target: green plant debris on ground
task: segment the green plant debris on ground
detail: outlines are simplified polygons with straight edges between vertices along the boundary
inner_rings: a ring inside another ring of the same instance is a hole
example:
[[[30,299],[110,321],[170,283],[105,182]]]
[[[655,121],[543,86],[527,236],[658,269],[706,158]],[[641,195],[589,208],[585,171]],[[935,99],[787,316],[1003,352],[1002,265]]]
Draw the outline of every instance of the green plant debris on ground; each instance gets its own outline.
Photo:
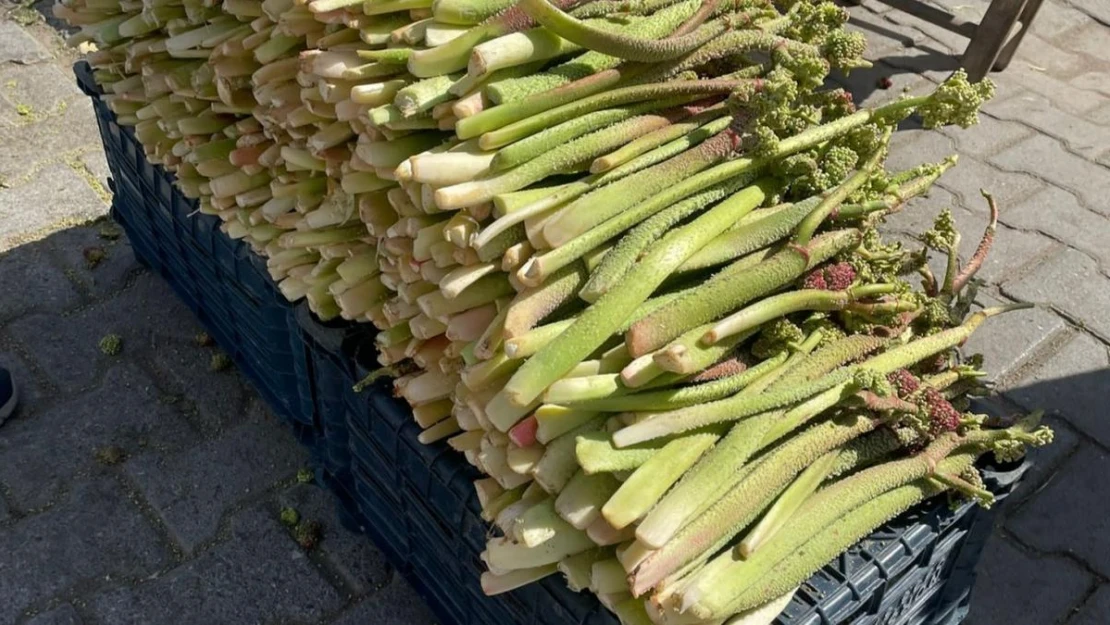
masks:
[[[109,334],[100,339],[98,346],[102,353],[109,356],[113,356],[117,355],[122,351],[123,345],[123,340],[118,334]]]

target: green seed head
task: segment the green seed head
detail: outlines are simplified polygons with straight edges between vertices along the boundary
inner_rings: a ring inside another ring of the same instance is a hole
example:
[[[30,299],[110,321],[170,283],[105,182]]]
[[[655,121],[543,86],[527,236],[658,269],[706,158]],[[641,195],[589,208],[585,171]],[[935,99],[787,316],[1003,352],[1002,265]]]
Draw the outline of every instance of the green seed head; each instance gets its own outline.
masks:
[[[863,60],[863,56],[866,51],[867,45],[866,39],[862,33],[838,30],[830,33],[826,38],[822,46],[822,51],[825,58],[833,67],[842,67],[846,68],[857,67]]]
[[[219,352],[212,355],[209,365],[211,371],[218,372],[229,369],[233,363],[229,356],[228,356],[222,352]]]
[[[298,483],[304,484],[312,482],[315,478],[314,474],[312,470],[308,468],[302,468],[297,471],[296,479]]]
[[[917,107],[917,112],[921,117],[925,128],[933,128],[954,124],[966,128],[978,123],[978,112],[982,105],[994,95],[996,85],[988,79],[975,84],[971,84],[964,69],[960,69],[936,89],[926,102]]]
[[[770,358],[788,349],[793,345],[797,344],[804,340],[805,336],[799,327],[784,318],[780,318],[765,325],[761,331],[758,338],[751,348],[752,354],[761,358]]]

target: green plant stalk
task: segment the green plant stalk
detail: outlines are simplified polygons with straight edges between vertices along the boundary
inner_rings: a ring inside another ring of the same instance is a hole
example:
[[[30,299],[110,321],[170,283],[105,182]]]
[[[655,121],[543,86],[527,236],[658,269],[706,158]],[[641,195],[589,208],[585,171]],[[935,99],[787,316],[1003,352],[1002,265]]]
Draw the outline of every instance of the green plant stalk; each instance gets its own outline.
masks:
[[[417,81],[410,84],[399,90],[394,98],[393,103],[401,112],[403,116],[408,117],[430,110],[436,105],[453,99],[453,95],[447,89],[462,76],[458,74],[449,74]]]
[[[666,108],[673,100],[662,99],[625,107],[597,111],[567,121],[544,130],[498,150],[491,164],[491,170],[499,171],[523,164],[545,153],[552,148],[594,131],[648,112]],[[625,136],[626,141],[670,124],[672,118],[678,117],[678,113],[645,115],[644,120],[650,122],[636,127],[637,134],[629,132]]]
[[[566,332],[545,346],[512,377],[503,391],[512,403],[522,405],[530,403],[550,385],[609,338],[672,272],[677,265],[734,221],[736,213],[746,214],[752,205],[760,205],[771,191],[773,182],[760,181],[711,209],[687,225],[673,231],[657,244],[628,274],[626,280],[580,314]]]
[[[530,116],[481,134],[479,141],[481,146],[486,149],[499,148],[555,125],[594,111],[626,105],[647,100],[678,98],[684,96],[693,101],[703,97],[728,93],[747,81],[727,79],[708,79],[654,83],[618,88],[584,97]],[[464,133],[456,125],[456,132],[460,138],[465,139],[475,135]],[[460,121],[460,125],[464,122],[476,118],[481,114]]]
[[[776,291],[797,279],[805,272],[858,243],[860,239],[859,230],[845,229],[825,233],[814,239],[803,253],[797,248],[786,248],[756,266],[735,272],[722,271],[698,287],[633,325],[625,336],[631,355],[637,357],[658,349],[689,330],[710,321],[755,299]]]
[[[840,452],[834,450],[822,457],[802,472],[780,495],[754,528],[750,530],[738,546],[737,551],[743,559],[750,558],[753,553],[779,532],[828,477],[839,459]]]
[[[496,15],[514,4],[512,0],[434,0],[432,8],[433,17],[437,22],[456,25],[473,25]]]
[[[521,0],[520,5],[539,23],[555,33],[584,47],[616,57],[643,63],[656,63],[685,55],[725,32],[730,26],[729,22],[723,19],[708,23],[687,34],[660,39],[646,38],[605,30],[567,14],[545,0]]]
[[[499,70],[568,55],[580,51],[581,47],[544,28],[534,28],[529,30],[510,33],[475,46],[468,61],[467,74],[472,77],[479,78]]]
[[[793,566],[788,574],[777,568],[798,549],[825,551],[825,547],[815,540],[831,526],[841,527],[839,534],[857,535],[859,531],[870,532],[874,527],[860,527],[850,520],[854,511],[875,507],[882,509],[884,516],[890,513],[882,503],[888,493],[897,492],[903,487],[917,483],[937,470],[943,473],[958,473],[972,465],[977,454],[962,452],[948,458],[959,437],[945,436],[934,443],[924,452],[903,460],[885,463],[839,481],[817,493],[765,544],[765,550],[755,551],[747,561],[735,562],[711,578],[700,580],[696,601],[686,606],[702,617],[720,614],[726,609],[744,609],[748,607],[741,599],[752,586],[778,587],[781,577],[790,578],[797,574],[797,568]],[[831,542],[845,545],[840,539]]]
[[[588,474],[579,470],[566,485],[555,500],[555,508],[561,517],[578,530],[584,530],[601,515],[601,508],[620,486],[620,482],[609,473]]]
[[[502,274],[495,274],[483,277],[453,299],[448,299],[439,291],[430,292],[417,298],[417,303],[424,314],[434,319],[438,319],[495,301],[499,298],[513,293],[512,287]]]
[[[793,386],[810,382],[831,372],[841,365],[860,359],[886,346],[889,340],[879,337],[860,334],[853,334],[818,349],[811,355],[792,367],[770,386],[768,390],[774,392]]]
[[[573,592],[580,592],[589,588],[591,583],[592,567],[595,562],[606,559],[612,556],[613,548],[596,548],[571,556],[559,562],[557,568],[565,577],[568,588]]]
[[[515,224],[479,245],[473,246],[481,262],[489,262],[501,258],[508,249],[519,243],[523,242],[526,238],[525,228],[523,224]]]
[[[537,442],[545,445],[566,433],[594,420],[600,416],[597,412],[585,411],[557,406],[541,405],[534,413],[537,421],[536,438]]]
[[[512,528],[512,535],[519,542],[529,547],[536,547],[551,539],[560,531],[564,531],[570,527],[556,512],[553,498],[548,497],[530,508],[514,521]]]
[[[598,431],[603,426],[603,419],[596,418],[548,443],[543,456],[533,471],[535,481],[547,492],[553,494],[560,493],[578,469],[575,453],[577,437]]]
[[[588,228],[568,241],[558,243],[553,241],[562,241],[569,230],[556,231],[565,225],[553,220],[545,226],[544,237],[558,247],[539,256],[533,257],[517,274],[525,283],[542,281],[545,276],[670,206],[709,186],[701,184],[701,177],[705,172],[683,179],[675,171],[690,160],[679,157],[659,165],[669,176],[661,175],[651,180],[668,179],[673,184],[656,190],[654,196],[649,196],[638,204],[626,205],[626,199],[640,194],[624,184],[614,185],[600,189],[626,190],[629,195],[619,195],[620,200],[609,197],[615,193],[605,193],[606,198],[626,207],[622,212],[592,227],[587,222],[593,219],[584,214],[591,210],[602,214],[598,204],[584,203],[578,207],[576,229]],[[640,173],[659,173],[652,168]],[[744,213],[750,212],[754,207],[745,207]],[[741,180],[752,180],[750,176],[742,176]],[[634,177],[630,177],[620,182],[632,181]]]
[[[483,558],[491,568],[506,571],[538,567],[557,563],[565,558],[590,549],[596,546],[583,531],[571,530],[557,533],[553,538],[534,548],[513,542],[506,538],[496,538],[489,541]]]
[[[480,582],[483,592],[486,596],[495,596],[528,585],[557,572],[557,565],[550,564],[544,566],[511,571],[498,575],[488,571],[481,574]]]
[[[573,300],[578,290],[585,281],[587,276],[583,263],[577,263],[566,267],[542,285],[519,292],[509,305],[504,326],[504,337],[511,339],[521,336],[530,331],[545,318],[565,304]]]
[[[509,506],[521,500],[526,488],[525,484],[511,489],[507,489],[484,506],[481,515],[483,520],[487,522],[493,522],[502,511]]]
[[[575,456],[578,463],[586,474],[594,474],[636,470],[664,447],[665,443],[661,441],[654,441],[641,445],[618,449],[612,445],[610,433],[602,431],[592,431],[576,437]]]
[[[707,368],[733,352],[735,348],[757,333],[758,327],[731,335],[718,342],[706,345],[701,339],[709,326],[702,326],[688,332],[671,343],[664,349],[652,354],[653,362],[663,370],[682,375],[690,375]]]
[[[710,487],[700,492],[686,491],[696,500],[681,508],[668,507],[672,517],[659,524],[647,525],[648,519],[637,529],[637,539],[658,549],[633,574],[633,594],[639,596],[691,561],[710,556],[709,549],[720,548],[750,523],[795,476],[826,453],[875,428],[878,421],[862,414],[845,414],[814,426],[777,447],[738,482],[733,481],[733,465],[708,458],[700,475]],[[730,487],[709,506],[701,510],[696,502],[721,492],[722,483]],[[730,432],[730,437],[752,419],[742,422]],[[727,464],[723,475],[719,464]]]
[[[628,584],[625,572],[619,560],[615,558],[595,562],[592,569],[591,580],[591,590],[597,594],[610,594],[624,592],[628,592]]]
[[[716,426],[672,440],[635,470],[606,503],[602,509],[603,516],[614,528],[621,529],[632,524],[646,514],[673,484],[712,447],[728,429],[724,427]]]
[[[712,381],[680,388],[615,395],[602,398],[568,402],[569,407],[577,410],[603,412],[646,412],[671,410],[713,401],[733,395],[786,361],[788,355],[784,353],[775,356],[738,374]]]
[[[649,420],[628,426],[612,434],[616,446],[632,445],[663,436],[668,436],[722,421],[734,420],[772,410],[792,406],[819,395],[828,408],[862,389],[854,375],[864,372],[885,375],[912,365],[963,343],[985,319],[1007,311],[1030,307],[1026,304],[1016,304],[981,310],[971,315],[963,324],[890,349],[853,366],[839,369],[811,382],[754,397],[735,396],[728,399],[660,414]]]
[[[707,123],[718,119],[727,115],[727,109],[722,105],[714,105],[708,109],[694,115],[688,119],[657,130],[636,139],[608,154],[594,160],[590,168],[591,173],[603,173],[628,162],[632,159],[672,141],[679,139]]]
[[[898,286],[894,284],[883,283],[862,285],[839,291],[815,289],[806,289],[784,293],[765,298],[711,325],[710,329],[699,337],[702,342],[711,344],[738,333],[748,332],[771,320],[801,311],[835,311],[849,309],[861,299],[897,292]]]
[[[367,15],[375,15],[420,9],[430,9],[432,5],[432,0],[377,0],[373,2],[364,3],[363,8],[363,12]]]
[[[470,206],[491,200],[498,194],[519,190],[555,174],[562,173],[625,141],[630,133],[634,135],[645,127],[652,127],[652,119],[632,118],[565,143],[555,146],[543,154],[511,170],[487,174],[478,180],[467,182],[438,189],[435,194],[436,206],[445,210]],[[502,225],[511,225],[518,219],[522,220],[534,215],[523,210],[506,217]]]
[[[533,355],[568,329],[574,323],[575,319],[571,318],[537,327],[520,336],[509,339],[506,343],[506,353],[512,358],[526,358]],[[617,331],[621,332],[638,319],[649,314],[677,296],[677,292],[662,295],[649,299],[635,309],[633,313]]]
[[[589,302],[594,302],[621,280],[648,247],[672,228],[693,214],[739,190],[743,186],[744,178],[739,178],[725,182],[698,193],[656,214],[634,228],[621,238],[618,242],[603,259],[579,293],[579,297]]]
[[[819,197],[812,197],[762,217],[759,210],[751,215],[755,220],[741,224],[719,236],[700,250],[683,264],[678,271],[682,272],[696,270],[719,265],[765,247],[786,238],[819,203]]]

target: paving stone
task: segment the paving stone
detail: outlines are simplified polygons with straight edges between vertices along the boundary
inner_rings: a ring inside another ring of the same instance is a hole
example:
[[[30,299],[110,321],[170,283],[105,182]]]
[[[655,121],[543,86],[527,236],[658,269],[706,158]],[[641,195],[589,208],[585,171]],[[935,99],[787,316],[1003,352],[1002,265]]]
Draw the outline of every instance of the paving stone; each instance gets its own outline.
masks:
[[[1071,5],[1084,12],[1096,20],[1104,24],[1110,23],[1110,4],[1103,0],[1068,0]]]
[[[1055,40],[1059,36],[1070,31],[1078,26],[1089,23],[1089,17],[1081,12],[1062,2],[1051,0],[1042,4],[1031,26],[1031,33],[1050,40]],[[1064,39],[1065,44],[1068,39]]]
[[[906,90],[926,82],[923,78],[881,62],[875,62],[873,67],[864,69],[856,69],[846,76],[841,73],[834,74],[834,82],[852,94],[854,102],[860,106],[879,106],[898,98]],[[890,80],[890,86],[884,89],[879,84],[885,79]]]
[[[1067,80],[1089,69],[1092,65],[1090,59],[1075,53],[1070,47],[1065,49],[1034,34],[1027,34],[1011,63],[1011,67],[1051,76],[1056,79]]]
[[[1068,82],[1078,88],[1101,92],[1103,95],[1110,95],[1110,76],[1104,71],[1100,72],[1089,72],[1079,75]],[[1097,123],[1107,123],[1105,117],[1100,117],[1094,115],[1088,118]]]
[[[76,610],[71,604],[62,604],[61,606],[39,614],[33,618],[27,621],[25,625],[82,625],[83,622]]]
[[[995,535],[988,542],[977,570],[978,575],[972,594],[972,604],[967,623],[977,625],[1012,625],[1017,623],[1032,625],[1047,625],[1059,622],[1059,617],[1085,595],[1094,580],[1078,566],[1064,557],[1030,555],[1001,536]]]
[[[88,170],[92,177],[101,187],[106,193],[110,193],[108,180],[111,176],[111,174],[103,148],[98,147],[84,151],[77,160]]]
[[[1105,268],[1110,268],[1110,248],[1106,245],[1110,235],[1110,222],[1105,218],[1081,206],[1074,195],[1056,187],[1049,186],[1008,210],[1002,220],[1011,225],[1027,230],[1038,230],[1096,257]]]
[[[992,74],[991,78],[998,84],[1001,90],[1006,90],[1023,88],[1052,99],[1061,109],[1074,114],[1083,114],[1101,106],[1105,99],[1098,93],[1075,87],[1028,62],[1013,62],[1005,72]],[[993,112],[996,103],[990,101],[984,108],[989,112]],[[1085,73],[1085,69],[1076,73]]]
[[[11,625],[30,604],[45,600],[79,584],[140,578],[157,571],[169,561],[170,554],[147,519],[142,516],[115,479],[106,477],[76,483],[71,494],[56,507],[39,515],[26,517],[0,532],[0,594],[5,599],[5,609],[0,611],[0,625]]]
[[[1073,115],[1060,110],[1049,98],[1033,93],[1027,92],[1005,100],[993,109],[992,114],[1011,120],[1020,121],[1064,142],[1072,152],[1089,159],[1093,158],[1110,144],[1110,128],[1090,122],[1083,116]]]
[[[6,21],[0,21],[0,63],[16,62],[25,64],[50,59],[51,55],[47,50],[15,23]]]
[[[937,215],[946,208],[962,211],[959,205],[959,200],[953,193],[934,185],[926,196],[921,196],[913,199],[900,211],[886,217],[882,232],[895,232],[918,235],[931,227]],[[920,243],[913,243],[912,248],[920,248]]]
[[[58,403],[30,419],[14,419],[0,428],[0,481],[11,489],[14,499],[13,504],[24,510],[39,508],[51,502],[72,478],[101,468],[95,457],[97,450],[107,446],[118,446],[132,459],[148,451],[176,448],[195,442],[196,434],[174,410],[158,401],[158,396],[150,381],[133,364],[115,366],[107,372],[100,387],[81,396]]]
[[[60,311],[72,309],[80,303],[80,294],[61,270],[52,264],[46,246],[37,241],[6,252],[0,250],[0,293],[19,293],[21,297],[0,297],[0,322],[4,322],[33,310],[43,310]]]
[[[1085,562],[1102,575],[1110,574],[1110,544],[1103,539],[1110,530],[1110,500],[1105,497],[1105,477],[1110,468],[1110,454],[1092,445],[1084,445],[1070,458],[1048,484],[1007,523],[1007,527],[1023,542],[1043,552],[1070,553]]]
[[[941,133],[932,130],[918,129],[909,129],[895,132],[891,138],[890,153],[886,161],[886,168],[892,171],[909,169],[928,162],[938,162],[954,154],[956,150],[952,139]],[[951,175],[959,165],[944,174],[942,180]]]
[[[958,32],[937,25],[903,11],[894,10],[884,14],[884,19],[889,22],[893,22],[904,28],[912,29],[924,36],[916,39],[916,47],[926,49],[933,48],[953,58],[953,63],[961,55],[968,44],[968,39]]]
[[[0,525],[7,521],[12,517],[12,513],[4,499],[0,495]]]
[[[1066,44],[1069,50],[1073,50],[1104,62],[1107,60],[1107,52],[1110,48],[1110,31],[1105,24],[1100,24],[1089,20],[1086,24],[1068,33]]]
[[[302,519],[318,520],[324,523],[323,539],[317,549],[329,565],[358,596],[365,595],[383,586],[389,581],[391,569],[384,556],[365,535],[351,532],[336,521],[336,499],[332,494],[318,487],[307,484],[298,484],[283,492],[278,499],[281,507],[291,507],[299,512]]]
[[[231,522],[231,537],[202,555],[160,576],[130,587],[116,589],[89,600],[88,607],[99,625],[173,623],[177,625],[191,625],[319,622],[325,614],[340,608],[343,602],[336,591],[319,574],[281,526],[263,510],[253,509],[237,515]]]
[[[1023,301],[1046,302],[1084,324],[1087,328],[1103,337],[1110,337],[1110,316],[1105,314],[1110,307],[1110,280],[1098,272],[1096,262],[1089,257],[1075,250],[1067,249],[1040,264],[1031,272],[1005,284],[1004,289],[1008,294]]]
[[[43,238],[47,234],[63,227],[97,218],[107,214],[109,207],[74,171],[64,164],[58,163],[46,166],[31,179],[17,183],[10,188],[0,188],[0,249],[11,248],[31,240]]]
[[[988,283],[999,283],[1022,272],[1030,265],[1036,263],[1039,258],[1049,255],[1058,245],[1041,234],[1019,231],[999,224],[996,231],[994,243],[984,263],[975,276]],[[964,210],[954,212],[956,224],[962,234],[959,256],[965,261],[973,255],[981,239],[981,235],[989,219],[985,212],[977,214]]]
[[[1105,417],[1105,389],[1110,387],[1110,373],[1106,347],[1085,334],[1078,334],[1055,354],[1050,356],[1038,367],[1032,369],[1027,376],[1014,382],[1006,393],[1008,397],[1029,409],[1045,409],[1047,413],[1059,415],[1104,444],[1110,444],[1110,422]]]
[[[1032,173],[1080,195],[1088,207],[1110,217],[1110,203],[1106,199],[1110,191],[1110,169],[1093,163],[1066,151],[1057,140],[1041,135],[1036,135],[1007,149],[990,159],[991,163],[1008,170]]]
[[[72,280],[76,280],[96,299],[102,298],[122,289],[130,279],[145,271],[135,258],[130,242],[124,235],[112,240],[101,237],[99,231],[102,224],[96,223],[86,226],[79,226],[54,233],[44,241],[51,249]],[[86,256],[86,250],[97,249],[104,253],[104,258],[92,266]]]
[[[166,525],[170,533],[186,552],[191,553],[201,544],[215,536],[221,520],[231,507],[289,477],[306,462],[306,454],[282,428],[248,424],[228,432],[221,437],[180,453],[151,454],[128,463],[125,470]]]
[[[1024,173],[1015,173],[1001,170],[977,159],[961,155],[956,166],[947,171],[938,181],[938,185],[955,193],[960,197],[961,205],[970,210],[974,211],[987,205],[980,191],[985,188],[994,196],[1002,213],[1018,201],[1024,199],[1045,185],[1042,182]]]
[[[64,391],[73,391],[90,387],[96,383],[98,373],[107,365],[133,355],[156,353],[163,347],[173,342],[192,341],[199,327],[190,311],[182,305],[163,281],[151,273],[139,273],[131,286],[113,297],[66,317],[50,314],[37,314],[24,317],[9,325],[9,334],[35,354],[35,359],[51,382]],[[121,355],[107,356],[99,348],[99,341],[109,333],[121,337],[123,344]],[[43,341],[43,336],[51,336],[55,340]]]
[[[15,125],[41,120],[62,113],[74,99],[84,96],[77,87],[71,72],[65,73],[58,67],[52,64],[19,65],[15,64],[0,65],[0,120]]]
[[[225,429],[244,422],[245,403],[251,392],[246,386],[243,378],[237,370],[211,371],[211,357],[219,351],[217,347],[202,347],[191,337],[185,339],[170,337],[160,343],[158,349],[152,352],[154,364],[162,374],[160,377],[171,391],[186,396],[197,409],[197,418],[203,434],[210,437]]]
[[[1108,614],[1110,614],[1110,585],[1103,584],[1097,590],[1084,604],[1079,610],[1077,614],[1072,620],[1068,621],[1068,625],[1104,625]]]
[[[0,352],[0,368],[5,368],[10,372],[16,385],[19,396],[19,404],[10,419],[14,420],[29,417],[37,412],[44,400],[44,391],[41,387],[37,378],[31,371],[24,360],[13,352]]]
[[[332,625],[365,625],[369,624],[394,625],[434,625],[437,621],[423,600],[401,576],[395,574],[390,584],[377,593],[367,598],[335,620]]]
[[[859,32],[867,36],[867,47],[865,53],[865,57],[872,60],[882,59],[892,54],[900,53],[915,44],[916,40],[913,34],[909,34],[892,29],[888,21],[871,11],[865,9],[853,11],[847,27],[849,31]]]
[[[1049,309],[1041,307],[1030,309],[1014,311],[988,321],[978,328],[963,348],[966,353],[982,353],[985,360],[985,367],[992,381],[1011,371],[1030,356],[1047,340],[1066,327],[1063,321]],[[1007,302],[981,293],[975,300],[984,307],[1001,305]]]
[[[60,115],[44,121],[16,126],[0,126],[0,180],[14,181],[32,174],[45,163],[59,160],[66,155],[83,153],[101,145],[101,141],[90,98],[77,98],[69,104]]]
[[[951,137],[954,141],[961,158],[971,156],[983,159],[992,156],[1002,149],[1019,141],[1033,134],[1033,130],[1019,123],[999,120],[987,115],[980,115],[978,124],[967,129],[956,127],[946,127],[941,132]]]

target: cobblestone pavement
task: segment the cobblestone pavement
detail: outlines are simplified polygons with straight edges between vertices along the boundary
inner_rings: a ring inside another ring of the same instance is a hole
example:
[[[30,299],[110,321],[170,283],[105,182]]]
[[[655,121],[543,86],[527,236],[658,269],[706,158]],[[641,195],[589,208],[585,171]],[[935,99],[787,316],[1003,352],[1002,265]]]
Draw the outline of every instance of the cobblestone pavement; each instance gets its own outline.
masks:
[[[25,394],[18,414],[0,430],[0,625],[155,623],[346,623],[427,625],[433,617],[369,542],[340,528],[326,494],[294,479],[308,459],[235,372],[210,371],[211,351],[192,340],[199,327],[166,285],[136,264],[125,241],[102,237],[101,225],[77,225],[107,214],[106,170],[90,105],[73,84],[69,55],[41,14],[49,2],[0,8],[0,363],[14,370]],[[1003,207],[995,253],[981,274],[989,281],[981,300],[1051,302],[1050,306],[1011,315],[984,328],[968,347],[986,352],[1004,409],[1046,407],[1058,441],[1037,456],[1038,466],[1006,505],[979,568],[971,625],[1094,625],[1110,622],[1110,488],[1110,425],[1104,403],[1110,383],[1110,221],[1110,6],[1103,0],[1048,0],[1009,71],[994,77],[1000,86],[979,127],[965,131],[898,133],[892,166],[962,153],[959,166],[941,179],[938,190],[889,224],[897,232],[928,222],[941,207],[952,206],[961,226],[976,231],[987,219],[979,187],[993,191]],[[881,62],[847,80],[858,100],[875,101],[943,79],[966,42],[942,29],[869,0],[852,12]],[[283,506],[324,524],[323,540],[314,551],[304,552],[278,519]],[[959,16],[978,21],[984,0],[937,0]],[[109,332],[123,337],[123,353],[107,357],[96,345]],[[91,270],[82,250],[102,246],[108,257]],[[891,78],[893,89],[877,88],[882,78]]]

